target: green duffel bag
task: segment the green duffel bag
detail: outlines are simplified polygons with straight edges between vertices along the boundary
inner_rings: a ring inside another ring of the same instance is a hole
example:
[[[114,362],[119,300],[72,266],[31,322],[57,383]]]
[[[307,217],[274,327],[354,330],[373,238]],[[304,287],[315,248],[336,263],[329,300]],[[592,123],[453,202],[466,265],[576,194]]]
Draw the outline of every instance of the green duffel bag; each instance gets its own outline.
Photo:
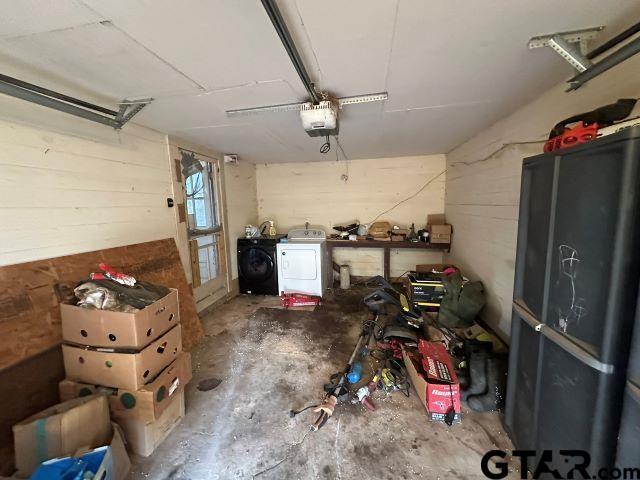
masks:
[[[462,276],[458,273],[441,277],[445,288],[445,293],[441,303],[438,318],[439,323],[446,327],[453,328],[461,328],[468,327],[474,324],[476,316],[484,306],[486,302],[483,285],[480,281],[463,283]]]

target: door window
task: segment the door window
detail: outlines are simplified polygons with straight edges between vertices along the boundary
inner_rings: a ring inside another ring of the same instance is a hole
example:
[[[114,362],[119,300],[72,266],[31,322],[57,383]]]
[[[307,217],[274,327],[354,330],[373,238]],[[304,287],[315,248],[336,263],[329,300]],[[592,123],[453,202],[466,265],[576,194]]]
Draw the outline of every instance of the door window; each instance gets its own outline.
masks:
[[[199,160],[193,152],[181,151],[181,163],[184,180],[188,231],[188,236],[190,240],[194,288],[217,278],[220,273],[219,245],[218,244],[221,227],[218,202],[217,181],[217,170],[215,165],[207,161]]]

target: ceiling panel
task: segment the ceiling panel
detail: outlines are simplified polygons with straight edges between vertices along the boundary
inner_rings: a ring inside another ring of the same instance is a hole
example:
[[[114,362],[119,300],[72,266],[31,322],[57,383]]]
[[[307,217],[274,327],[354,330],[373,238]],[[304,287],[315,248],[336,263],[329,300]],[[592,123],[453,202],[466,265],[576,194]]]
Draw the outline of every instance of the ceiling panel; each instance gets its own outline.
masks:
[[[198,90],[196,86],[184,76],[148,51],[108,22],[80,26],[72,28],[7,39],[0,41],[0,53],[6,58],[12,58],[18,61],[28,61],[30,65],[44,72],[71,80],[80,87],[92,90],[116,100]]]
[[[1,14],[0,19],[0,38],[29,35],[49,31],[69,28],[89,23],[98,22],[105,19],[76,0],[1,0],[0,5]]]
[[[102,0],[82,0],[108,18],[134,38],[196,82],[205,89],[212,90],[264,80],[288,80],[297,90],[298,96],[290,101],[304,99],[305,93],[273,27],[259,1],[217,0],[113,0],[106,2]]]
[[[225,111],[229,109],[245,108],[258,105],[290,103],[296,96],[295,92],[288,82],[280,81],[271,81],[252,84],[244,86],[190,95],[179,95],[157,99],[140,113],[137,120],[159,130],[171,133],[181,129],[206,126],[253,123],[256,116],[242,116],[231,118],[226,115]]]
[[[225,153],[233,153],[241,151],[243,160],[256,163],[269,162],[277,163],[285,161],[292,156],[292,148],[284,144],[277,138],[260,126],[248,124],[239,124],[235,125],[229,125],[188,129],[175,132],[179,137],[216,150]],[[298,161],[302,155],[303,151],[298,157]]]
[[[373,1],[367,0],[325,0],[321,2],[304,0],[279,2],[287,22],[302,53],[310,71],[316,74],[320,89],[328,90],[339,96],[345,96],[384,91],[398,0]],[[314,72],[314,65],[320,70]]]
[[[371,158],[443,153],[457,145],[461,138],[465,140],[474,134],[485,117],[494,115],[497,106],[489,103],[480,103],[472,106],[455,106],[394,112],[371,116],[360,116],[356,114],[349,119],[345,118],[341,126],[340,142],[349,158]]]
[[[527,43],[532,36],[600,25],[619,25],[628,14],[638,10],[638,4],[633,2],[617,2],[613,8],[614,2],[598,0],[586,0],[564,3],[561,10],[555,0],[538,0],[534,2],[515,2],[511,0],[486,0],[482,5],[482,10],[470,8],[467,0],[404,0],[400,3],[389,73],[388,89],[395,94],[388,102],[388,110],[470,102],[477,100],[508,98],[513,109],[573,72],[567,63],[548,49],[528,50]]]

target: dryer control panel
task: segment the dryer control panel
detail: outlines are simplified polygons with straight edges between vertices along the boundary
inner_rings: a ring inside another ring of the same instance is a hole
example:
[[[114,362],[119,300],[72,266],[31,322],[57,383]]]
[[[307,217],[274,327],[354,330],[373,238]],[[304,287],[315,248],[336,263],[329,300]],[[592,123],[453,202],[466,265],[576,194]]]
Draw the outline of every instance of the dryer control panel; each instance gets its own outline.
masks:
[[[301,228],[293,229],[288,232],[287,238],[290,240],[326,240],[326,232],[319,228],[308,227],[306,228]]]

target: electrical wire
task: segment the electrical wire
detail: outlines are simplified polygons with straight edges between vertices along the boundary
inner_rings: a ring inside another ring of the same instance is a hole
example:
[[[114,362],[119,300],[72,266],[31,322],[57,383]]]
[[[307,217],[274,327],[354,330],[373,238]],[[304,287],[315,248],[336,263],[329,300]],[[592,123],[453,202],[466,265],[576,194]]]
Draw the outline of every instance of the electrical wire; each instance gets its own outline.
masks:
[[[349,162],[350,160],[346,154],[339,140],[339,137],[336,135],[334,138],[338,147],[338,149],[336,149],[336,161],[339,161],[338,154],[338,150],[340,150],[345,161],[345,173],[340,177],[346,182],[347,182],[349,178]]]
[[[448,171],[445,169],[433,177],[424,184],[413,194],[398,202],[390,208],[382,212],[370,221],[365,223],[370,225],[383,215],[393,210],[402,204],[414,198],[427,188],[430,184],[443,175]]]
[[[349,159],[344,151],[344,150],[342,146],[339,141],[339,137],[338,136],[334,136],[334,140],[335,139],[339,149],[341,152],[344,158],[344,159],[348,161]]]
[[[501,145],[500,147],[490,154],[480,159],[469,162],[460,161],[451,163],[450,166],[461,165],[465,165],[469,166],[474,164],[483,162],[491,159],[500,153],[507,148],[511,146],[526,145],[531,145],[545,143],[547,140],[531,140],[533,141],[512,142],[506,143]]]
[[[466,165],[471,165],[489,160],[510,146],[523,145],[530,145],[543,143],[547,140],[535,140],[533,141],[512,142],[504,144],[488,156],[471,162],[454,162],[449,165],[453,166],[461,164]],[[432,178],[423,185],[412,195],[400,201],[387,210],[384,211],[378,215],[372,220],[365,224],[370,224],[372,223],[383,215],[393,210],[402,204],[414,198],[430,185],[435,180],[447,172],[447,169],[444,170]]]

